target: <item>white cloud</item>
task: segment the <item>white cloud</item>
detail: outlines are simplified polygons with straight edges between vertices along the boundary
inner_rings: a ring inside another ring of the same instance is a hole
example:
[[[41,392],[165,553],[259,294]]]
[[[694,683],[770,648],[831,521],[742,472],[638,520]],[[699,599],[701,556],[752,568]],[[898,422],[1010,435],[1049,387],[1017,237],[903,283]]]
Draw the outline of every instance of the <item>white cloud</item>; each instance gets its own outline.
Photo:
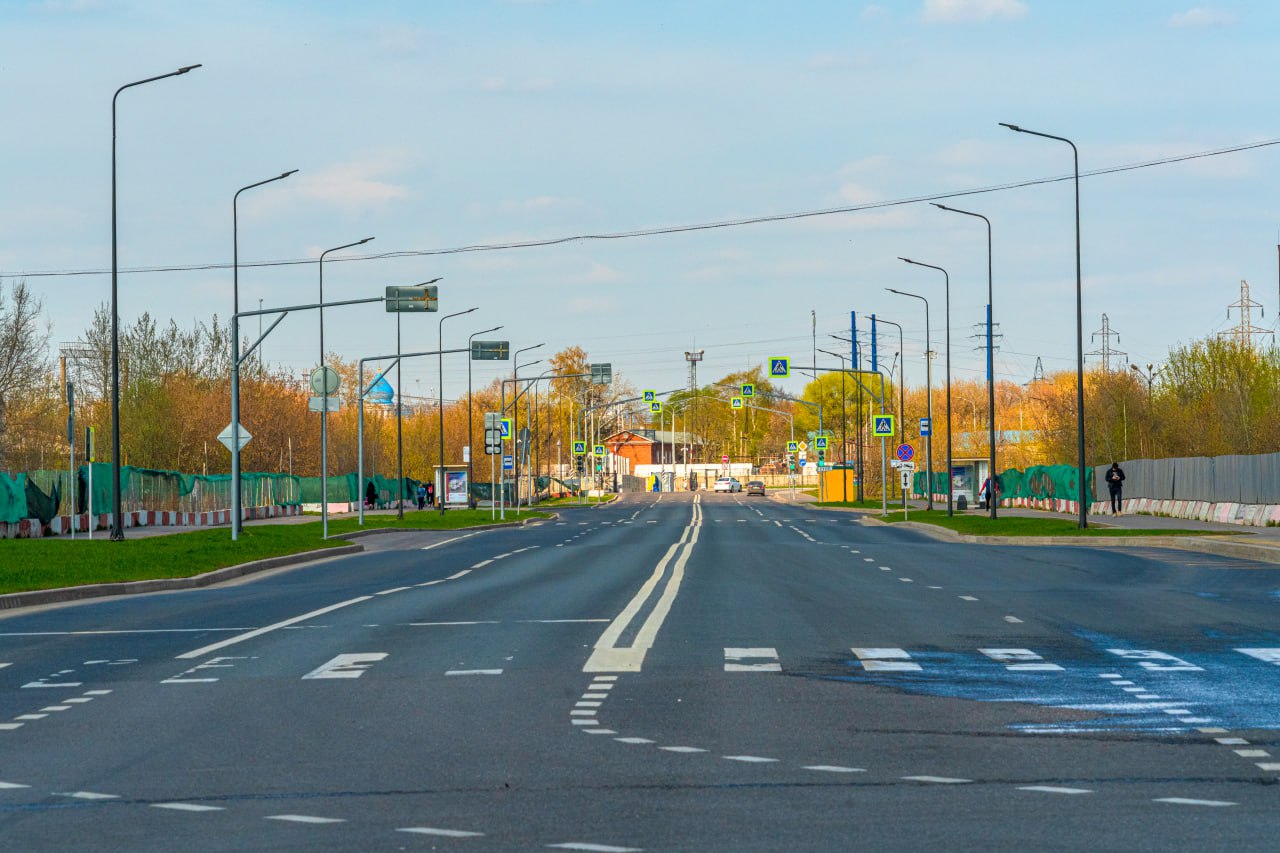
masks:
[[[927,23],[946,23],[979,21],[993,18],[1014,19],[1024,17],[1028,10],[1026,4],[1020,0],[925,0],[921,18]]]
[[[1236,16],[1232,13],[1215,9],[1210,7],[1196,7],[1172,15],[1168,22],[1169,27],[1193,27],[1224,26],[1236,22]]]
[[[507,200],[499,203],[498,210],[503,213],[524,213],[542,211],[563,207],[569,204],[569,200],[554,196],[545,195],[516,200]]]
[[[249,210],[256,213],[274,209],[290,202],[303,202],[333,207],[351,213],[360,213],[382,208],[410,197],[409,188],[389,180],[388,176],[408,168],[412,163],[413,155],[406,150],[388,149],[362,154],[346,162],[336,163],[311,172],[304,171],[284,182],[277,193],[259,193],[253,197]]]

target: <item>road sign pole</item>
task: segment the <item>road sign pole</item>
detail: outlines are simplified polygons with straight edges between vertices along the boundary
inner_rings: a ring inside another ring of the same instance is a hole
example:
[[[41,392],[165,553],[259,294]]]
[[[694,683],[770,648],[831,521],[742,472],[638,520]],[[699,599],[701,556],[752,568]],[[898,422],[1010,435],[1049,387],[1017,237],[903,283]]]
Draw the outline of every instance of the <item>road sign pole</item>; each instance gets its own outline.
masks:
[[[881,447],[882,503],[882,517],[887,517],[887,471],[886,439],[882,435],[881,440]]]
[[[492,491],[494,480],[494,459],[493,454],[490,454],[491,468],[491,475],[490,479],[491,491],[491,498],[490,502],[491,506],[491,520],[495,519],[496,515],[496,508]]]

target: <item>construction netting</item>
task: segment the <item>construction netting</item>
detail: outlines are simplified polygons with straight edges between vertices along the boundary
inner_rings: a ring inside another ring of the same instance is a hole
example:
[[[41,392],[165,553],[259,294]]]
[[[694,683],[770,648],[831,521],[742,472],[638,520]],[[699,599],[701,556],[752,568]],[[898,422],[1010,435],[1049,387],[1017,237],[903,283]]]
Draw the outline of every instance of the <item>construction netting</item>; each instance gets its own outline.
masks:
[[[376,506],[388,506],[397,498],[397,479],[375,474],[366,475],[362,487],[358,473],[353,472],[345,475],[333,475],[328,478],[327,489],[328,502],[342,502],[357,503],[369,497],[369,485],[373,486]],[[300,482],[301,502],[307,504],[320,504],[326,487],[321,477],[301,477]],[[404,495],[406,500],[416,500],[416,489],[422,481],[407,476],[404,480]]]
[[[1046,466],[1032,466],[1024,470],[1008,469],[998,475],[999,497],[1003,499],[1022,498],[1076,500],[1078,496],[1079,480],[1078,469],[1070,465],[1050,465]],[[949,483],[947,474],[940,472],[933,472],[934,494],[946,494]],[[913,481],[913,491],[918,494],[926,494],[926,472],[916,472]],[[1088,482],[1090,500],[1093,494],[1093,484]]]
[[[0,474],[0,521],[14,521],[24,518],[37,518],[46,523],[55,516],[92,511],[97,514],[110,512],[113,504],[112,466],[108,463],[93,463],[78,467],[73,483],[69,471],[44,469],[17,475],[17,480]],[[201,512],[230,509],[231,504],[231,475],[193,475],[174,471],[121,466],[121,503],[124,512],[151,511]],[[293,506],[302,502],[299,478],[286,474],[248,472],[241,475],[241,506]]]

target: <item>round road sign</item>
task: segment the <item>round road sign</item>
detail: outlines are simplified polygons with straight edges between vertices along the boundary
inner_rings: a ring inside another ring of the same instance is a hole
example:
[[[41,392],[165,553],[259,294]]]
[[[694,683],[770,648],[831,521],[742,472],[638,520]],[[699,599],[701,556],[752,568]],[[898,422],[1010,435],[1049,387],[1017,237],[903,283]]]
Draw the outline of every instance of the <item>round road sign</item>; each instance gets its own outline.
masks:
[[[728,455],[722,455],[722,464],[728,464],[730,460]]]
[[[340,386],[340,377],[335,369],[326,366],[313,369],[310,378],[311,390],[317,395],[335,394]]]
[[[913,446],[905,443],[898,446],[895,451],[895,454],[898,459],[904,462],[910,461],[914,456],[915,452]]]

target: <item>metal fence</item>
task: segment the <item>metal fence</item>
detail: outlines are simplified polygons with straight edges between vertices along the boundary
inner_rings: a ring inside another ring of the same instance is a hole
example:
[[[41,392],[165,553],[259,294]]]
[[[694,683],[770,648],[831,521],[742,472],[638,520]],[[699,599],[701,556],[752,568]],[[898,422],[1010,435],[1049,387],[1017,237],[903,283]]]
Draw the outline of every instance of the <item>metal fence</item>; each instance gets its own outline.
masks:
[[[1280,504],[1280,453],[1267,454],[1131,460],[1120,463],[1126,477],[1123,486],[1123,498],[1146,498],[1164,500],[1184,500],[1262,505]],[[1104,475],[1111,465],[1095,466],[1095,494],[1104,499],[1108,492]]]

